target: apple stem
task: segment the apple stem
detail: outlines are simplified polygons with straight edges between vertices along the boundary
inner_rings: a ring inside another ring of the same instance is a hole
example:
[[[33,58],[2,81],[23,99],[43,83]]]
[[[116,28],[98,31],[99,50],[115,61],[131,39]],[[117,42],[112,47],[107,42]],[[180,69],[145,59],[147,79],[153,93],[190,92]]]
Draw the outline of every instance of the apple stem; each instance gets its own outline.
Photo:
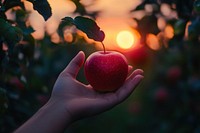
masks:
[[[101,42],[101,43],[103,47],[104,55],[106,53],[105,46],[103,42]]]

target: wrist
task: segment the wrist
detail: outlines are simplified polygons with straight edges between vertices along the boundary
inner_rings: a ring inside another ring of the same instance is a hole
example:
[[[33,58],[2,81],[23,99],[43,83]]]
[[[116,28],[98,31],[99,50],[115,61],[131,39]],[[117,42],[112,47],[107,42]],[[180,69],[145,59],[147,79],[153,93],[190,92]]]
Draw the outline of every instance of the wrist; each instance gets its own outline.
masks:
[[[40,109],[42,110],[46,112],[46,111],[54,113],[52,114],[61,118],[63,118],[63,119],[67,125],[71,123],[72,121],[72,120],[71,116],[69,112],[66,108],[65,103],[64,103],[59,100],[57,100],[49,99],[49,101]]]
[[[21,133],[25,132],[32,133],[55,133],[64,132],[71,122],[71,118],[67,111],[66,112],[64,105],[63,107],[62,103],[51,100],[49,100],[46,104],[37,111],[30,119],[14,132],[17,133]]]

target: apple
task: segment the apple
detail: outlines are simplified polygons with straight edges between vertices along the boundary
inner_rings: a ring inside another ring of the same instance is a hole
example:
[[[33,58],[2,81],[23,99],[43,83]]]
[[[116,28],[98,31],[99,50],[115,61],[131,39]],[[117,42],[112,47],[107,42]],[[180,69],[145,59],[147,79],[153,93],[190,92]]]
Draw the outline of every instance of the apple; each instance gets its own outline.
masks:
[[[125,81],[128,74],[128,67],[127,60],[124,55],[118,52],[114,51],[105,51],[105,48],[104,51],[98,51],[91,54],[86,60],[84,67],[84,72],[87,80],[94,89],[99,92],[109,92],[117,90],[124,82]]]
[[[169,91],[168,93],[167,88],[163,87],[162,87],[158,88],[158,89],[155,93],[155,99],[158,103],[162,103],[166,102],[169,98]]]

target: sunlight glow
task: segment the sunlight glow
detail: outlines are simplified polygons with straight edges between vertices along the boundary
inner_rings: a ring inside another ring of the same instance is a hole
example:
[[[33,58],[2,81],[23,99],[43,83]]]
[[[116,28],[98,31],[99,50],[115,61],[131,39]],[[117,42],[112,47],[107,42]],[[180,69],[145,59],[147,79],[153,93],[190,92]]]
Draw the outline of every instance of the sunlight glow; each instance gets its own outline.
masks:
[[[159,50],[161,47],[158,39],[156,35],[152,34],[148,34],[146,38],[146,43],[149,47],[150,48],[153,50]]]
[[[164,30],[165,37],[169,39],[172,39],[174,36],[174,30],[172,26],[171,25],[167,25]]]
[[[132,47],[135,41],[135,39],[133,35],[130,31],[125,31],[127,30],[123,31],[120,31],[117,35],[116,40],[119,47],[124,49],[128,49]]]

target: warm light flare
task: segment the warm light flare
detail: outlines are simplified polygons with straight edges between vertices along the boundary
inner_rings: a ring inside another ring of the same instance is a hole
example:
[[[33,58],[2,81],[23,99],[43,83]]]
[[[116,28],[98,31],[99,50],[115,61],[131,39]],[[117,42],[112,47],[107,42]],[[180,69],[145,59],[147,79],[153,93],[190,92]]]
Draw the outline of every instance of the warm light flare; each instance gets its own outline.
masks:
[[[159,40],[156,35],[152,34],[148,34],[146,38],[146,43],[149,47],[150,48],[153,50],[159,50],[161,46],[160,45]]]
[[[132,47],[134,45],[135,39],[133,35],[130,31],[120,31],[117,35],[116,40],[119,47],[124,49],[128,49]]]
[[[174,30],[172,26],[171,25],[167,25],[165,28],[164,33],[166,38],[171,39],[174,37]]]

